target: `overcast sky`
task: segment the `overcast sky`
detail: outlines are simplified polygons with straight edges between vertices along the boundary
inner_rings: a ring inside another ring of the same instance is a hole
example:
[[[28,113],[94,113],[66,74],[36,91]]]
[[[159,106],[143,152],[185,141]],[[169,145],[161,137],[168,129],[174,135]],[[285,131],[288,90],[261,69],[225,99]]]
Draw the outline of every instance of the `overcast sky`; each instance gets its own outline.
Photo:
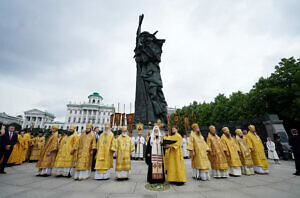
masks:
[[[133,58],[138,17],[141,12],[145,14],[142,29],[152,33],[158,30],[157,37],[166,40],[163,48],[162,61],[160,65],[166,100],[171,107],[181,107],[195,100],[201,102],[205,101],[210,102],[218,93],[230,94],[239,90],[247,93],[261,76],[267,77],[274,71],[274,67],[283,57],[300,56],[300,1],[245,1],[227,0],[213,1],[187,0],[183,1],[173,0],[143,1],[139,0],[113,1],[40,0],[15,1],[11,0],[0,0],[0,111],[13,115],[23,114],[24,111],[34,108],[48,111],[56,115],[56,120],[64,121],[66,106],[70,101],[77,103],[87,101],[87,96],[93,92],[99,92],[104,98],[104,104],[114,104],[121,103],[122,109],[125,103],[127,113],[131,101],[134,107],[135,93],[136,64]]]

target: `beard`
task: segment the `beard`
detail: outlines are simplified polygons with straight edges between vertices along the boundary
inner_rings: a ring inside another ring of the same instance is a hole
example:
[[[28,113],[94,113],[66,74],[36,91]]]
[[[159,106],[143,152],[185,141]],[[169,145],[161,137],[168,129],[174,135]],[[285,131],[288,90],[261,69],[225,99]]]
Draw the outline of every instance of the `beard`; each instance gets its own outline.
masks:
[[[103,133],[107,134],[111,131],[108,129],[103,131],[105,132]]]

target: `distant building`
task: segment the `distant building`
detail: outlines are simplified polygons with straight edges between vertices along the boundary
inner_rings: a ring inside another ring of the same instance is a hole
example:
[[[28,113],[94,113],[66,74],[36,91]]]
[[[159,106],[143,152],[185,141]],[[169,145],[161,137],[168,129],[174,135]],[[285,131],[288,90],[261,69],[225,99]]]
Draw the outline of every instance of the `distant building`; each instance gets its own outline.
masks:
[[[61,129],[68,130],[70,127],[70,125],[76,125],[78,134],[80,135],[83,129],[84,130],[85,128],[87,123],[93,123],[94,128],[95,127],[99,127],[102,131],[104,127],[104,123],[109,122],[110,122],[110,116],[113,112],[114,114],[115,109],[113,106],[103,105],[102,103],[103,97],[98,94],[100,93],[95,92],[94,93],[88,96],[88,101],[87,103],[79,104],[67,104],[67,108],[66,112],[65,121],[64,123],[60,122],[55,122],[51,121],[46,123],[46,127],[47,129],[51,128],[52,125],[56,124]]]
[[[4,112],[0,113],[0,123],[2,123],[6,125],[13,123],[18,123],[16,124],[22,125],[22,116],[16,116],[16,117],[9,115]]]
[[[176,109],[172,107],[168,107],[167,111],[168,109],[168,115],[170,115],[176,112]]]
[[[52,114],[48,112],[39,110],[40,109],[33,109],[24,112],[24,118],[22,126],[22,128],[30,128],[32,124],[33,126],[33,128],[45,128],[45,124],[48,122],[52,122],[54,120],[55,116]]]

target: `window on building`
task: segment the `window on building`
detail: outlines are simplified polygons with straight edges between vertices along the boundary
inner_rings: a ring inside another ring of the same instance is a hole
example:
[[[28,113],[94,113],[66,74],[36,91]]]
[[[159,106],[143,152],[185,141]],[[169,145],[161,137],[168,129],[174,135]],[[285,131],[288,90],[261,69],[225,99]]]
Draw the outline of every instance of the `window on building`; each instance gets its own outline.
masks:
[[[69,130],[69,126],[67,126],[67,132]]]
[[[36,117],[32,117],[32,120],[35,121],[36,121]]]
[[[82,114],[82,110],[81,111],[80,109],[79,114]]]
[[[75,114],[77,114],[77,110],[75,110]]]
[[[70,114],[72,114],[72,110],[70,110]]]
[[[69,124],[71,121],[71,117],[69,117],[68,120]]]
[[[86,122],[86,118],[84,118],[83,121],[84,124]]]
[[[81,121],[81,118],[78,118],[78,123],[82,122]]]
[[[73,120],[74,124],[76,122],[76,118],[74,116]]]
[[[61,126],[61,129],[63,129],[63,126]]]
[[[30,117],[26,117],[27,121],[30,121]]]
[[[95,103],[95,99],[94,98],[92,103]]]

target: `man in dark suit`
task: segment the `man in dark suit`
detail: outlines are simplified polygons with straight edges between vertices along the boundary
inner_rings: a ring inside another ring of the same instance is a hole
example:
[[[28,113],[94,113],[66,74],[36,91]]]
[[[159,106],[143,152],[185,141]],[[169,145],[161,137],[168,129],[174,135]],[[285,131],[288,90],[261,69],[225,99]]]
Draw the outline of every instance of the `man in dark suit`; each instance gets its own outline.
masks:
[[[0,145],[0,159],[1,159],[3,155],[3,161],[1,165],[0,166],[0,174],[6,174],[6,171],[5,173],[4,169],[12,151],[14,146],[17,143],[18,139],[18,135],[13,131],[15,131],[15,127],[11,125],[9,127],[7,132],[4,132],[4,135],[2,135],[5,128],[3,131],[3,126],[1,129],[1,136],[2,134]]]
[[[295,171],[294,175],[300,176],[300,135],[298,133],[297,129],[292,129],[291,132],[292,136],[289,137],[289,143],[291,147],[292,145],[292,150],[294,155],[295,163],[296,173]]]

